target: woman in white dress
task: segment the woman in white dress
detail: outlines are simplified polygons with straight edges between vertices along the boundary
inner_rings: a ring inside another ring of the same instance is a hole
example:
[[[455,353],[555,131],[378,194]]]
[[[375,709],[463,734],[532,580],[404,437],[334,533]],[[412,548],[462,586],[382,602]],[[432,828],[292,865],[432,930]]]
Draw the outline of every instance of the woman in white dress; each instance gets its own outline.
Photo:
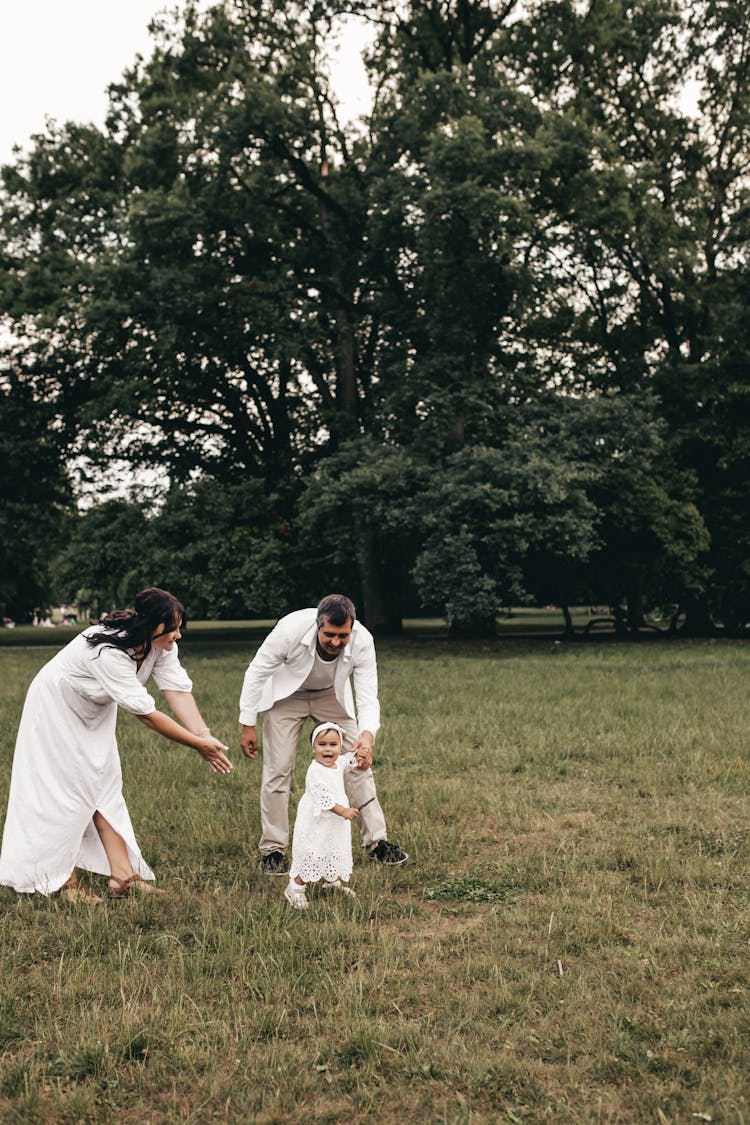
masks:
[[[354,892],[346,886],[352,871],[351,821],[358,817],[358,810],[349,806],[343,778],[345,770],[359,768],[358,757],[353,753],[342,754],[344,731],[337,723],[326,722],[316,726],[311,735],[313,760],[307,770],[305,791],[298,804],[293,837],[289,882],[284,893],[288,902],[297,909],[307,909],[306,884],[323,881],[323,885],[353,896]]]
[[[210,734],[192,695],[192,683],[178,660],[177,646],[185,609],[173,595],[154,587],[137,594],[134,611],[116,611],[68,643],[36,676],[28,690],[17,737],[0,861],[0,883],[25,893],[59,894],[70,901],[102,901],[78,881],[76,867],[109,876],[109,896],[121,898],[135,891],[152,891],[154,875],[140,853],[122,791],[122,775],[115,730],[118,704],[165,738],[195,748],[214,772],[227,773],[233,768],[225,753],[228,748]],[[159,711],[144,684],[152,674],[176,720]]]

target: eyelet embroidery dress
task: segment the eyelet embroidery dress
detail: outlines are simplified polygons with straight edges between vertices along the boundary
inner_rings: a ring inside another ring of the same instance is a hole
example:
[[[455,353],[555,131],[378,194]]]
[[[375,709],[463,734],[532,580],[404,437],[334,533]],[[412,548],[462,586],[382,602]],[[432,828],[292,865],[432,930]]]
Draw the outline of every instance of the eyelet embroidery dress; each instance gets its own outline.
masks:
[[[306,883],[314,883],[323,880],[332,882],[338,879],[348,882],[353,866],[350,821],[330,811],[337,804],[350,808],[350,803],[344,787],[344,774],[347,769],[356,768],[357,763],[354,754],[346,753],[339,757],[334,767],[323,766],[315,760],[311,762],[306,775],[306,787],[298,805],[293,837],[290,881],[298,875]]]

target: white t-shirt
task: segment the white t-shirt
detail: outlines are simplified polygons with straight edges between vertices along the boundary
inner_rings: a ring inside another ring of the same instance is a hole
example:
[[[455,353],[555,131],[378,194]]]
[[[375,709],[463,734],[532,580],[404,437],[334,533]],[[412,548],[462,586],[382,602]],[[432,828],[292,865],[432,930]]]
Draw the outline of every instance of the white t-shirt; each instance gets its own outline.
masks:
[[[324,690],[333,686],[337,658],[329,661],[324,660],[316,650],[313,666],[305,680],[297,690],[304,691],[313,691]]]

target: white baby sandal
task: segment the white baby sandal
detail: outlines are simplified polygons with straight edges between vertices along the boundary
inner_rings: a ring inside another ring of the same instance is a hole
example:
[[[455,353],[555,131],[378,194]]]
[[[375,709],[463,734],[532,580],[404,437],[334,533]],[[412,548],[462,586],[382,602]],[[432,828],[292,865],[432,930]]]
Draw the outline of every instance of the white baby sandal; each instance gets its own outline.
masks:
[[[284,891],[285,898],[295,909],[304,910],[310,906],[306,896],[305,886],[298,884],[291,879]]]

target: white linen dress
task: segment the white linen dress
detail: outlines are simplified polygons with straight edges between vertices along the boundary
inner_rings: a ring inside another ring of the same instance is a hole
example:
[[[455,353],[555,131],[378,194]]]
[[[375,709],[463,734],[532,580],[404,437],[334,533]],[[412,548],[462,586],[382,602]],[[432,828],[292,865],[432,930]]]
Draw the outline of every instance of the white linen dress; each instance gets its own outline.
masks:
[[[306,883],[315,883],[322,879],[332,883],[337,879],[348,882],[353,866],[350,821],[330,811],[335,804],[350,807],[344,784],[344,772],[357,766],[355,754],[347,753],[339,756],[334,767],[323,766],[313,759],[307,771],[305,791],[298,804],[292,843],[292,858],[289,875],[291,881],[298,875]]]
[[[176,646],[171,652],[151,650],[139,668],[127,653],[105,645],[89,646],[84,636],[102,629],[97,625],[76,637],[42,668],[29,687],[22,714],[15,750],[0,861],[0,883],[21,892],[50,894],[62,887],[76,866],[104,875],[111,874],[107,858],[92,818],[97,809],[125,841],[133,870],[144,879],[155,878],[139,850],[122,792],[122,774],[115,729],[118,705],[138,716],[156,711],[156,703],[144,686],[151,674],[160,689],[190,692],[193,685],[179,661]]]

